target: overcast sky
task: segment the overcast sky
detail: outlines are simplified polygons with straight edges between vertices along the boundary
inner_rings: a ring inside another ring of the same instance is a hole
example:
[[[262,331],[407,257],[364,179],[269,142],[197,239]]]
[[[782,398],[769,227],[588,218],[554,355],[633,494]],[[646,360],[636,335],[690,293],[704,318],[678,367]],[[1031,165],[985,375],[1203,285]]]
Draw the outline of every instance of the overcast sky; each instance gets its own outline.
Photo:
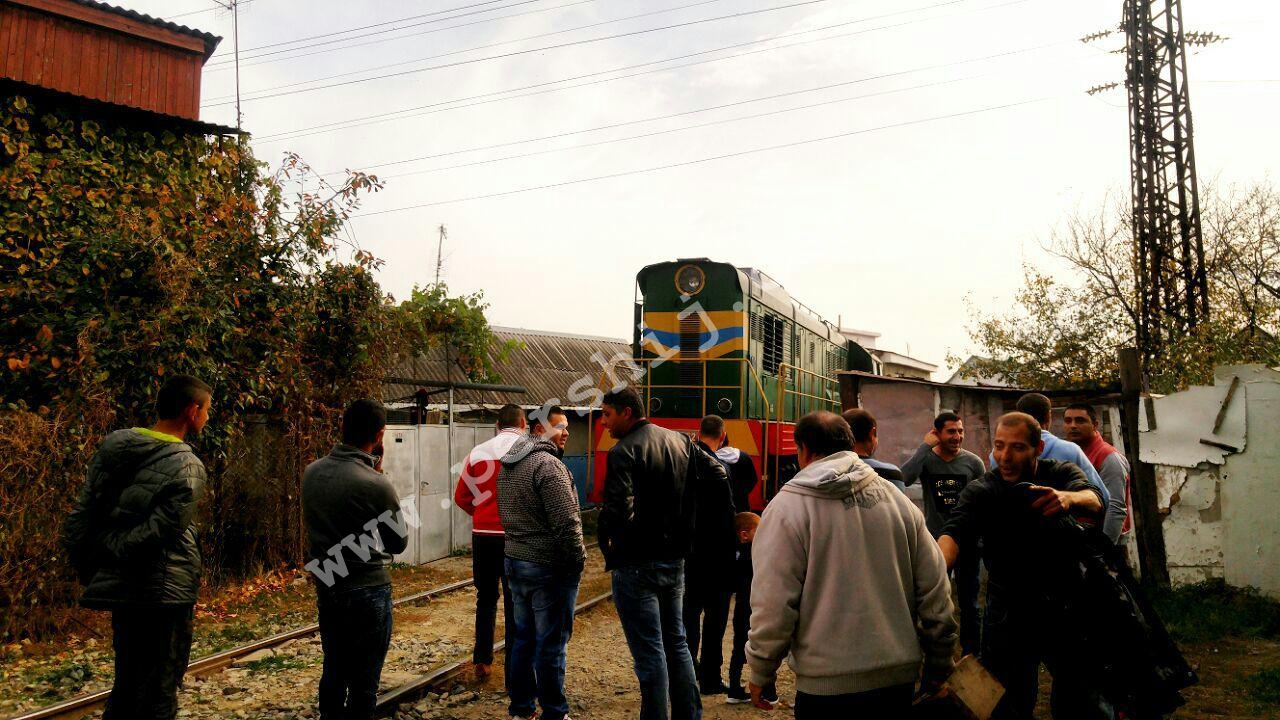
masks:
[[[386,261],[380,280],[398,299],[435,277],[437,226],[448,227],[443,278],[454,292],[485,291],[493,324],[629,338],[635,273],[645,264],[698,255],[762,269],[829,320],[883,334],[879,345],[941,365],[947,352],[969,353],[967,297],[981,312],[1003,308],[1020,282],[1022,262],[1048,263],[1039,247],[1066,215],[1128,191],[1127,119],[1123,87],[1090,97],[1085,89],[1124,79],[1119,33],[1084,45],[1077,38],[1118,25],[1121,0],[453,0],[411,1],[251,0],[239,14],[244,124],[261,159],[277,164],[284,150],[296,151],[319,172],[364,168],[386,178],[386,190],[366,199],[352,226],[357,243]],[[1264,179],[1280,158],[1274,130],[1280,103],[1280,62],[1273,50],[1280,27],[1280,6],[1261,0],[1184,0],[1185,27],[1231,37],[1190,57],[1199,175],[1222,184]],[[124,0],[124,6],[224,36],[204,75],[203,120],[234,125],[231,16],[208,0]]]

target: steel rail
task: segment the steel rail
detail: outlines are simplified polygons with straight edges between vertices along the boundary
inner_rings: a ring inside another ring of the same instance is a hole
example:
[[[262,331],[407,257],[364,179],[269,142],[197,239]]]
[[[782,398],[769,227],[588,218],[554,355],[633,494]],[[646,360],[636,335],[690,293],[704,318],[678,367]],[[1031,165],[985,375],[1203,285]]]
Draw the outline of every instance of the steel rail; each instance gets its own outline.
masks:
[[[393,707],[418,698],[432,688],[455,680],[464,672],[469,660],[461,659],[439,667],[400,686],[378,696],[376,707],[381,715]],[[606,592],[577,605],[574,609],[575,616],[583,613],[612,598],[612,592]],[[505,640],[500,640],[494,644],[494,652],[498,653],[505,648]]]
[[[278,646],[292,640],[313,635],[319,631],[319,625],[314,623],[296,629],[287,631],[197,659],[189,663],[186,676],[199,676],[217,672],[233,664],[237,659],[258,651]],[[79,718],[104,704],[110,693],[108,689],[70,699],[18,715],[12,716],[3,720],[50,720],[68,718]],[[451,593],[474,585],[474,578],[458,581],[393,600],[393,606],[409,604]],[[596,547],[597,543],[589,543],[586,548]]]

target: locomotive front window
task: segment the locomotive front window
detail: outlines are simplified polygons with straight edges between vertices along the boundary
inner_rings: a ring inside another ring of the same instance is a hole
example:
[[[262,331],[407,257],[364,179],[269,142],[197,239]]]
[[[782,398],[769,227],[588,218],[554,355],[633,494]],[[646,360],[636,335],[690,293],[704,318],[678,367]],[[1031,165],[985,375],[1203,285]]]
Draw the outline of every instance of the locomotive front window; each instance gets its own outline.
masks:
[[[702,269],[693,265],[685,265],[678,269],[675,277],[677,289],[683,294],[692,296],[698,294],[703,288],[705,284],[705,275]]]

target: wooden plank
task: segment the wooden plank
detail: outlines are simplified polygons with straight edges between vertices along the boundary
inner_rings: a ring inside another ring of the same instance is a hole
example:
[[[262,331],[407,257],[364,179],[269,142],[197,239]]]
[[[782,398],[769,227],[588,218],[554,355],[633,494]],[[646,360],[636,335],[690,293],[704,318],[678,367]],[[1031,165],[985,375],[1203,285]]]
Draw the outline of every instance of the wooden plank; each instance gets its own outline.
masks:
[[[174,89],[171,85],[175,79],[173,71],[174,59],[166,53],[162,56],[157,57],[158,74],[156,102],[155,109],[169,115],[174,114],[173,107]]]
[[[1233,376],[1227,393],[1223,400],[1215,419],[1213,430],[1213,434],[1218,434],[1226,417],[1227,411],[1240,384],[1239,376]]]
[[[96,33],[91,32],[82,34],[81,45],[76,61],[73,66],[74,75],[72,83],[76,93],[83,96],[90,97],[97,69],[97,56],[98,38]]]
[[[196,58],[187,58],[183,64],[182,73],[183,80],[178,115],[190,119],[198,119],[199,109],[199,76],[203,65]]]
[[[36,45],[39,38],[41,23],[39,19],[35,19],[27,24],[21,43],[23,50],[21,54],[21,71],[19,77],[23,81],[34,84],[34,77],[36,76],[39,59],[36,53]]]
[[[133,106],[138,84],[139,69],[136,50],[132,42],[121,44],[120,49],[120,72],[113,81],[113,87],[109,94],[112,102],[128,106]]]
[[[8,59],[9,39],[10,32],[13,26],[16,22],[16,13],[10,10],[4,9],[0,9],[0,76],[9,77]]]
[[[10,37],[8,53],[8,59],[6,65],[9,69],[9,77],[21,79],[22,73],[24,40],[26,31],[30,23],[29,16],[15,14],[13,25],[10,31]]]
[[[199,72],[198,67],[194,67],[189,59],[184,59],[181,68],[181,86],[177,114],[182,117],[192,119],[196,117],[194,113],[198,111],[198,102],[193,99],[193,91],[195,84],[195,74]]]
[[[1154,467],[1141,461],[1140,435],[1138,427],[1138,413],[1143,384],[1137,348],[1122,348],[1118,357],[1122,390],[1122,405],[1125,421],[1125,438],[1131,464],[1131,486],[1136,537],[1143,580],[1164,588],[1170,587],[1166,548],[1162,526],[1163,518],[1159,512]]]
[[[194,68],[192,74],[193,88],[191,94],[193,104],[191,112],[192,119],[199,119],[201,110],[200,105],[202,89],[202,63]]]
[[[151,111],[163,112],[164,96],[166,89],[164,85],[166,58],[162,57],[161,53],[152,48],[148,48],[148,54],[150,55],[151,87],[149,102],[145,107]]]
[[[94,77],[93,97],[103,99],[107,96],[109,85],[117,64],[118,48],[105,33],[99,32],[100,38],[98,56],[99,60]]]
[[[204,40],[166,28],[136,20],[104,9],[82,5],[66,0],[6,0],[7,2],[59,17],[66,18],[94,26],[107,28],[130,36],[200,54],[203,58],[205,51]]]
[[[32,61],[29,73],[30,81],[34,84],[43,85],[45,81],[45,74],[47,55],[46,46],[51,22],[45,19],[36,25],[35,37],[30,50]]]
[[[83,36],[79,33],[75,32],[62,23],[57,23],[54,27],[53,57],[53,87],[59,90],[75,93],[76,71],[80,55]]]

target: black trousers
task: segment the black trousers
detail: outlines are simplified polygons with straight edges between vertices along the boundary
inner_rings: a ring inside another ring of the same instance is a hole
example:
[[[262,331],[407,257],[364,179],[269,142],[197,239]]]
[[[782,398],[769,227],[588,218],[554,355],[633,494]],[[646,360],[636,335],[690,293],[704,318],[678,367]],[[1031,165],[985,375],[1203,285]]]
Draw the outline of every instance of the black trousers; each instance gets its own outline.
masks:
[[[477,664],[492,664],[498,599],[500,586],[503,603],[504,637],[509,652],[514,622],[512,604],[507,580],[504,569],[505,553],[505,543],[503,535],[472,534],[472,558],[473,578],[477,593],[476,598],[475,642],[472,661]]]
[[[115,678],[103,715],[103,720],[173,720],[178,712],[177,694],[189,661],[192,640],[193,605],[175,607],[119,608],[112,611],[112,618]]]
[[[857,693],[830,696],[816,695],[798,692],[796,696],[795,709],[795,720],[895,720],[906,717],[910,710],[914,692],[914,684],[903,684]]]
[[[745,647],[749,633],[751,609],[750,600],[750,589],[749,584],[744,589],[740,586],[734,596],[733,603],[732,626],[733,633],[731,657],[729,663],[729,688],[742,687],[741,679],[745,663]]]
[[[1112,707],[1099,693],[1092,674],[1097,672],[1080,656],[1074,639],[1069,633],[1046,630],[1045,618],[1056,621],[1064,616],[1060,606],[1038,606],[1036,601],[1010,597],[994,588],[989,593],[984,619],[981,662],[1005,688],[1005,694],[993,712],[992,718],[1002,720],[1030,720],[1034,715],[1039,687],[1039,667],[1043,662],[1053,679],[1050,700],[1052,717],[1056,720],[1110,720],[1115,716]]]
[[[712,686],[722,683],[721,670],[723,663],[723,639],[727,624],[731,594],[714,572],[699,569],[685,572],[685,591],[683,609],[683,619],[688,644],[694,663],[698,682],[703,685]]]

